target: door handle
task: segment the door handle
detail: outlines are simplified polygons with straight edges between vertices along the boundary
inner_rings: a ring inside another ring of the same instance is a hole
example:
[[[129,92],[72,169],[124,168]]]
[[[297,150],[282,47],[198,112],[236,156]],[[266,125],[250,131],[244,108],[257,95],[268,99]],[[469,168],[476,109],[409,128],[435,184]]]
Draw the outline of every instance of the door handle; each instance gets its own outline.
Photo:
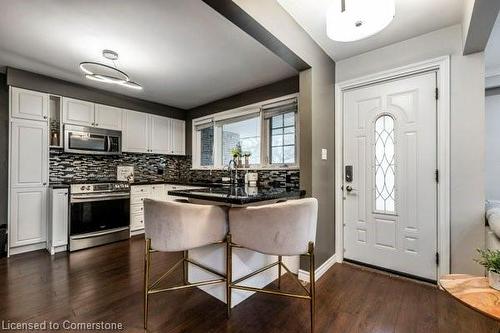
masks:
[[[346,191],[350,193],[350,192],[355,191],[357,190],[353,188],[349,185],[347,186],[346,187]]]

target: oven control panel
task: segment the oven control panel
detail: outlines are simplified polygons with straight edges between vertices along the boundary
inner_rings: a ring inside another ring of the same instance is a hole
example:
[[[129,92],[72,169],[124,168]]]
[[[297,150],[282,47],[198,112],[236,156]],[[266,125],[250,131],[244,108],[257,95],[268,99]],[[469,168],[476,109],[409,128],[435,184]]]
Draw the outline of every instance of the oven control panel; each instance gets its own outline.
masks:
[[[74,194],[90,193],[109,192],[120,192],[129,191],[130,187],[129,183],[121,182],[114,183],[107,183],[85,184],[75,184],[71,185],[71,193]]]

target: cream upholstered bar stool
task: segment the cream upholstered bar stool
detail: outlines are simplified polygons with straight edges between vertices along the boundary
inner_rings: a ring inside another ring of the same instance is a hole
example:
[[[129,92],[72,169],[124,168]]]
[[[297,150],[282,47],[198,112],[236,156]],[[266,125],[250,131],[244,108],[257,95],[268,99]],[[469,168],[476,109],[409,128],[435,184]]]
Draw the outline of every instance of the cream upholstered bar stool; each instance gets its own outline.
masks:
[[[227,231],[227,210],[221,206],[200,205],[182,202],[157,201],[145,198],[144,203],[145,247],[144,270],[144,328],[147,329],[149,296],[158,293],[226,282],[226,276],[189,258],[187,254],[188,250],[213,244],[225,243]],[[151,254],[155,252],[180,252],[184,253],[183,258],[153,283],[150,283]],[[160,282],[181,265],[183,265],[183,285],[165,288],[156,288]],[[188,264],[194,265],[218,277],[214,279],[192,283],[188,282]]]
[[[260,206],[254,206],[239,208],[229,208],[229,232],[227,238],[227,277],[226,281],[227,303],[227,316],[231,315],[231,289],[237,289],[310,300],[311,331],[314,331],[315,305],[315,281],[314,244],[316,232],[318,204],[316,198],[307,198]],[[305,294],[295,294],[272,290],[243,286],[238,284],[275,266],[278,266],[278,289],[281,289],[281,268],[285,269],[305,292]],[[232,276],[232,247],[246,248],[264,254],[277,256],[279,260],[233,281]],[[309,267],[310,285],[309,289],[303,286],[297,278],[282,261],[282,256],[296,256],[304,255],[309,257]]]

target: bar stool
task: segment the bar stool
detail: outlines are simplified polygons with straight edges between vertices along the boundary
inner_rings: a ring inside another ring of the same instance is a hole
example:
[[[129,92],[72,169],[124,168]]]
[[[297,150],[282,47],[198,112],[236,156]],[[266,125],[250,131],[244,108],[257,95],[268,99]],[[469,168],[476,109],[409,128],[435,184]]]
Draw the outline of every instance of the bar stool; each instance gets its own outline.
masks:
[[[209,245],[224,243],[227,232],[227,211],[219,206],[190,204],[192,203],[160,201],[145,199],[144,204],[145,246],[144,269],[144,328],[147,329],[149,295],[164,292],[221,283],[226,282],[226,276],[187,257],[187,250]],[[150,285],[150,276],[151,256],[152,252],[178,252],[183,251],[183,257],[170,269]],[[188,283],[188,267],[189,263],[215,275],[220,278],[192,283]],[[154,288],[171,273],[183,263],[183,285],[165,288]]]
[[[315,276],[314,253],[314,243],[316,232],[318,204],[316,199],[312,198],[305,199],[294,200],[268,205],[239,208],[230,208],[229,213],[229,232],[226,240],[227,244],[227,280],[226,284],[227,300],[227,316],[231,316],[231,289],[236,289],[310,300],[311,333],[314,331],[315,303]],[[297,284],[305,291],[305,295],[288,293],[239,285],[243,281],[267,270],[278,265],[278,288],[281,289],[281,271],[282,267],[289,273]],[[265,254],[278,256],[278,261],[257,270],[234,281],[232,279],[232,247],[244,248]],[[282,256],[295,256],[298,255],[305,255],[309,257],[310,289],[305,288],[297,278],[282,261]]]

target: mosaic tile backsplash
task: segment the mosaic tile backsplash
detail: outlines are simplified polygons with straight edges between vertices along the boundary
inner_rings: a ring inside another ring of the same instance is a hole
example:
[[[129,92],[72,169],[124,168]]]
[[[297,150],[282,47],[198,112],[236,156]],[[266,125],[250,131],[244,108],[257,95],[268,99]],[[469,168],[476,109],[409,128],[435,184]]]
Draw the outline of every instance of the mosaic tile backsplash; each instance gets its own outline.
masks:
[[[116,180],[116,170],[118,165],[134,165],[135,181],[165,181],[183,183],[215,183],[220,182],[223,176],[229,176],[228,170],[191,170],[191,156],[177,156],[150,154],[139,154],[127,153],[117,156],[83,155],[66,153],[59,149],[52,149],[50,153],[49,166],[51,183],[69,182],[70,183],[94,180],[111,181]],[[256,170],[259,175],[259,185],[264,186],[299,188],[300,170]],[[241,177],[244,171],[239,171]]]

